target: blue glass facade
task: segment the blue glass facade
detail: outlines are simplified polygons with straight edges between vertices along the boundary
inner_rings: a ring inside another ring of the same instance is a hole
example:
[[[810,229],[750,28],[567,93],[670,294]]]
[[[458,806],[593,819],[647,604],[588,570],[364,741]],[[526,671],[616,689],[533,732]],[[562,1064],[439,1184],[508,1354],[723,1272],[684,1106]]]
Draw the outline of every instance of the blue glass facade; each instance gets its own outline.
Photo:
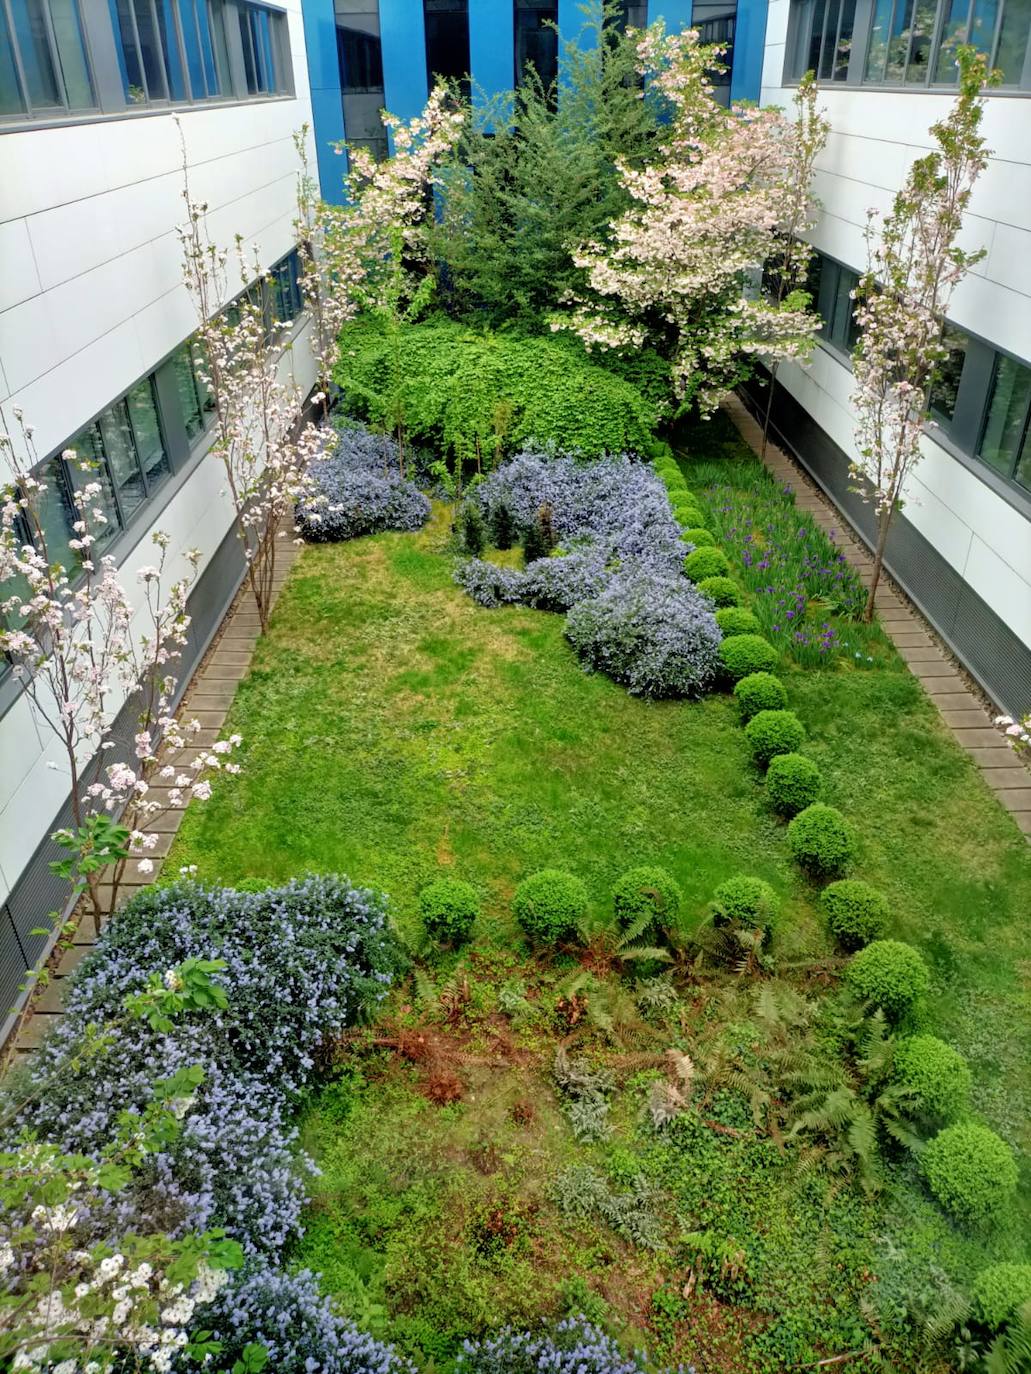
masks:
[[[323,196],[338,203],[342,195],[342,163],[330,146],[344,137],[372,145],[376,141],[369,127],[370,112],[379,97],[368,88],[348,85],[345,36],[358,24],[364,32],[363,42],[380,45],[382,73],[382,106],[403,120],[418,115],[428,96],[431,71],[441,70],[440,35],[461,36],[464,51],[466,31],[474,99],[512,88],[515,79],[517,16],[513,0],[380,0],[330,0],[302,0],[313,106],[313,122]],[[765,38],[767,0],[650,0],[626,7],[632,23],[663,17],[669,30],[678,31],[695,22],[706,40],[733,43],[731,67],[725,85],[733,100],[758,100]],[[563,35],[577,34],[584,22],[579,0],[557,0],[558,26]]]

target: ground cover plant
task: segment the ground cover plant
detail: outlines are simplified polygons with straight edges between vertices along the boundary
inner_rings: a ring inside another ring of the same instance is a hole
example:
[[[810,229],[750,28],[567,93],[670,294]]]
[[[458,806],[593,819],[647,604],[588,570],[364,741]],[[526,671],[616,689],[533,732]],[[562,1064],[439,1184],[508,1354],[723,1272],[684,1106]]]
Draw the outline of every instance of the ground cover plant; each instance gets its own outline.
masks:
[[[357,1325],[427,1368],[448,1369],[464,1348],[507,1326],[531,1332],[573,1313],[649,1350],[656,1365],[687,1361],[701,1371],[775,1370],[850,1353],[850,1367],[939,1371],[952,1360],[951,1325],[936,1346],[924,1320],[959,1307],[989,1265],[1026,1263],[1027,1186],[1012,1200],[1005,1152],[1000,1154],[1001,1220],[975,1228],[937,1202],[994,1213],[996,1196],[971,1198],[962,1160],[927,1171],[903,1139],[932,1139],[942,1119],[918,1120],[928,1089],[926,1057],[890,1078],[895,1041],[933,1035],[970,1066],[969,1109],[1017,1159],[1026,1158],[1028,1109],[1019,922],[1031,899],[1031,864],[1014,828],[945,733],[906,667],[869,630],[870,664],[841,654],[804,669],[782,654],[772,676],[689,703],[639,700],[602,674],[584,675],[555,615],[518,603],[485,610],[454,583],[449,512],[438,506],[428,527],[306,550],[235,702],[231,725],[245,737],[245,770],[206,813],[188,816],[169,863],[221,881],[280,880],[305,869],[346,872],[389,893],[399,931],[422,956],[373,1026],[346,1033],[302,1122],[302,1143],[322,1169],[294,1256]],[[800,753],[819,767],[821,802],[842,812],[855,839],[852,871],[887,903],[887,929],[877,900],[822,903],[826,883],[797,866],[741,724],[750,714],[786,708],[805,724]],[[930,989],[897,1030],[845,980],[844,938],[899,940],[918,950]],[[658,867],[681,892],[672,930],[623,928],[612,902],[624,874]],[[471,943],[426,948],[421,894],[442,876],[471,885],[477,908]],[[526,878],[553,868],[584,885],[555,930],[524,933],[514,895]],[[743,493],[755,487],[756,467],[715,420],[708,475]],[[776,900],[743,907],[732,885],[734,919],[717,923],[718,891],[738,877],[763,880]],[[487,550],[497,569],[522,577],[517,550]],[[688,452],[682,470],[709,507]]]

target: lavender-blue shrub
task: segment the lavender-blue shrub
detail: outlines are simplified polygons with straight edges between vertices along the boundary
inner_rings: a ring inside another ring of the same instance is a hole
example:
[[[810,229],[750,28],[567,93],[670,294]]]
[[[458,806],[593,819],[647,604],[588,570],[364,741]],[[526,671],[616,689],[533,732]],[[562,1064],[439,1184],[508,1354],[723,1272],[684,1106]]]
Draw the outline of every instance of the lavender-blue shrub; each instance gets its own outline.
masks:
[[[684,578],[647,569],[633,570],[614,576],[599,596],[573,606],[566,617],[565,634],[584,662],[625,685],[632,694],[653,697],[696,696],[715,682],[720,664],[718,652],[721,636],[711,603]]]
[[[414,1366],[334,1313],[328,1299],[320,1295],[316,1278],[308,1270],[289,1275],[257,1265],[240,1281],[224,1290],[204,1315],[214,1334],[223,1344],[219,1357],[220,1367],[228,1368],[249,1342],[264,1344],[269,1357],[267,1368],[277,1374],[414,1374]]]
[[[538,1334],[508,1330],[476,1342],[466,1342],[455,1363],[455,1374],[644,1374],[649,1367],[646,1356],[642,1351],[627,1355],[618,1346],[614,1340],[598,1328],[578,1318],[570,1318],[559,1323],[551,1333]]]
[[[492,610],[502,605],[519,604],[523,599],[524,573],[518,569],[496,564],[476,557],[460,564],[455,573],[455,581],[480,605]]]
[[[430,501],[414,484],[401,476],[398,446],[389,436],[373,434],[363,426],[356,424],[334,429],[335,445],[310,466],[316,489],[313,499],[299,501],[295,514],[303,537],[310,542],[340,541],[386,530],[414,531],[422,527],[430,515]]]
[[[522,600],[535,608],[554,611],[566,611],[579,602],[598,595],[606,586],[612,575],[603,546],[590,544],[572,549],[569,553],[533,560],[523,572]]]

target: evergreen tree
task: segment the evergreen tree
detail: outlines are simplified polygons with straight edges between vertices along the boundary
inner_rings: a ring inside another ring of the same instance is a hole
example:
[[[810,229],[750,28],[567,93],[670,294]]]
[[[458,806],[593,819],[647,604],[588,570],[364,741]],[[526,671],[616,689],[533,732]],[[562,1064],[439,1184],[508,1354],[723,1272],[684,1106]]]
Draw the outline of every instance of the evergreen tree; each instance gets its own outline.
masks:
[[[547,556],[548,551],[539,519],[535,520],[526,526],[523,535],[523,558],[526,565],[536,560]]]
[[[552,509],[549,503],[543,503],[538,513],[538,523],[541,534],[541,538],[546,554],[550,554],[556,546],[558,541],[553,527]]]
[[[490,516],[490,530],[492,542],[498,550],[509,550],[515,541],[516,533],[516,527],[511,511],[505,502],[501,502],[492,509]]]
[[[462,546],[465,553],[472,557],[478,557],[482,555],[486,541],[486,528],[478,507],[475,503],[470,502],[464,506],[461,519],[461,530]]]

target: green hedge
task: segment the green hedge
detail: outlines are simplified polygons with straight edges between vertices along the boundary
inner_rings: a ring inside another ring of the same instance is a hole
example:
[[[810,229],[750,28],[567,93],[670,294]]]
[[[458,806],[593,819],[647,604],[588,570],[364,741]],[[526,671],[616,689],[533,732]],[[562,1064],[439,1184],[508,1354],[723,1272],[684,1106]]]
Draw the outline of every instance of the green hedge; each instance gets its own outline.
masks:
[[[391,429],[398,408],[410,439],[469,461],[480,455],[489,462],[497,452],[510,453],[531,440],[597,456],[603,452],[633,451],[644,455],[653,447],[651,431],[658,419],[658,408],[630,381],[591,361],[579,342],[563,338],[480,333],[443,318],[401,327],[394,335],[378,319],[366,317],[347,325],[340,335],[340,352],[333,376],[342,389],[344,405],[361,418]]]

